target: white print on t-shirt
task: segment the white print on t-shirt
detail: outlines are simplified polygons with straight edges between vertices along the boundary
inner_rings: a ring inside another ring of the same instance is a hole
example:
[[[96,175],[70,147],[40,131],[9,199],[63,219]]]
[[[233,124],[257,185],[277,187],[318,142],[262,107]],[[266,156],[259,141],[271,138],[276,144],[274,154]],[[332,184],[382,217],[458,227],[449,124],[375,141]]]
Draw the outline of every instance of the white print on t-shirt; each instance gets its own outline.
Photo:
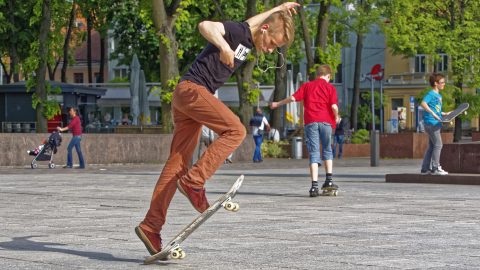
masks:
[[[248,54],[250,53],[251,49],[248,48],[241,44],[239,44],[235,51],[235,58],[240,60],[241,61],[245,61]]]

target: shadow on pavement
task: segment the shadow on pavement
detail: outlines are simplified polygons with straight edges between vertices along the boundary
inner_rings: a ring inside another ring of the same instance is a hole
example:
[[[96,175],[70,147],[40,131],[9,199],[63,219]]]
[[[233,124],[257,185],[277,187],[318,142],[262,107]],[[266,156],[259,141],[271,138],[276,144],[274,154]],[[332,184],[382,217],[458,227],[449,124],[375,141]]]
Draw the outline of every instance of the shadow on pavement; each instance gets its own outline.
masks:
[[[4,242],[0,242],[0,249],[10,250],[27,251],[35,251],[54,252],[67,254],[79,256],[84,257],[91,259],[103,261],[118,261],[122,262],[143,263],[143,260],[131,259],[119,258],[107,253],[99,252],[93,252],[74,250],[61,248],[51,247],[52,246],[66,246],[65,244],[45,242],[38,242],[30,240],[30,238],[39,237],[43,237],[40,235],[31,235],[33,236],[16,237],[12,238],[12,241]]]

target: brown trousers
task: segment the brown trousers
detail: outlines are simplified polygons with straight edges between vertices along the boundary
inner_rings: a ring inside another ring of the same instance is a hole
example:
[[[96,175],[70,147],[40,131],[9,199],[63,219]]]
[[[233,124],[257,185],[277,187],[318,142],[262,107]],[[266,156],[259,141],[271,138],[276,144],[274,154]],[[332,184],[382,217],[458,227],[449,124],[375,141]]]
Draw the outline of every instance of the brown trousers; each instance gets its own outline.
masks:
[[[140,225],[143,229],[155,233],[159,233],[165,221],[168,207],[176,191],[176,181],[181,178],[194,188],[203,188],[205,181],[211,177],[224,161],[241,143],[246,135],[246,130],[237,116],[225,105],[204,87],[189,81],[182,81],[177,86],[173,94],[172,106],[174,125],[173,138],[169,157],[158,180],[154,190],[149,209],[144,220]],[[202,124],[215,131],[219,136],[206,150],[200,159],[189,169],[190,163],[201,133]]]

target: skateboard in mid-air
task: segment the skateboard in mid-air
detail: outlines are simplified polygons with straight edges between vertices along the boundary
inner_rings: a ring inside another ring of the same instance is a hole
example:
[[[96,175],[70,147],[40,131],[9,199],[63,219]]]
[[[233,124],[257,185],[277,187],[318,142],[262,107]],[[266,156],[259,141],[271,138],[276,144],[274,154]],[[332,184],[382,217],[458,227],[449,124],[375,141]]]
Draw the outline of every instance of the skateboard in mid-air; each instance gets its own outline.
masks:
[[[465,112],[466,115],[466,111],[469,107],[469,103],[462,103],[454,110],[447,115],[443,117],[442,122],[444,123],[448,123],[450,122],[458,116]]]
[[[331,187],[327,187],[325,188],[321,188],[322,191],[323,192],[318,195],[322,196],[337,196],[338,192],[338,188]]]
[[[144,262],[146,264],[150,264],[158,260],[182,259],[187,255],[181,248],[181,243],[187,239],[190,234],[191,234],[222,207],[229,211],[235,212],[239,210],[239,204],[232,201],[241,185],[244,179],[244,175],[241,175],[232,186],[229,191],[216,200],[210,207],[200,214],[188,225],[182,230],[170,241],[166,244],[160,252],[146,258]]]

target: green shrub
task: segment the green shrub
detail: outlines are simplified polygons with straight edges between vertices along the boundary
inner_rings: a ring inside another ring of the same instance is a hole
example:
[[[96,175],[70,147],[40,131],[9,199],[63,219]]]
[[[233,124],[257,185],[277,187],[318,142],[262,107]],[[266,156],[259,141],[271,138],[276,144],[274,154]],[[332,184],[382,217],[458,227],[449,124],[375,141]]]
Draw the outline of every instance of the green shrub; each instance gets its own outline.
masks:
[[[280,158],[285,158],[289,156],[287,152],[284,148],[283,145],[288,145],[288,141],[283,141],[275,142],[271,140],[265,140],[262,144],[261,148],[262,154],[263,157]]]
[[[369,131],[368,131],[364,129],[359,129],[357,132],[353,133],[351,140],[351,143],[354,144],[362,144],[369,143]]]

